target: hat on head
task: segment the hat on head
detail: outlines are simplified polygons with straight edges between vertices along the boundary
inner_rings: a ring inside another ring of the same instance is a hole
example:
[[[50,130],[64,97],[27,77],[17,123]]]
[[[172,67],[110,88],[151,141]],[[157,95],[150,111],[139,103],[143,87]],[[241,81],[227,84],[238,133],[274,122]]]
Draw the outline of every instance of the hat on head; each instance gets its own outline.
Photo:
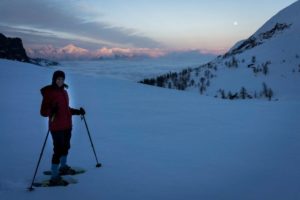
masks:
[[[57,79],[57,78],[61,77],[65,79],[65,73],[62,71],[58,70],[53,73],[52,82],[53,86],[54,85]]]
[[[61,77],[65,79],[65,73],[62,71],[58,70],[53,73],[52,82],[54,82],[58,79],[57,78]]]

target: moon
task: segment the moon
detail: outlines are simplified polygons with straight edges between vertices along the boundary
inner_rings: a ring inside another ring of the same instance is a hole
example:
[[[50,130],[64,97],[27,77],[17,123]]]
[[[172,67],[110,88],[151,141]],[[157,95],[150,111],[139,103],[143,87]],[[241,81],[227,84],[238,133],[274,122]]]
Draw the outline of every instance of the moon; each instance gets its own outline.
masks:
[[[234,26],[238,26],[238,22],[236,21],[234,21],[233,24]]]

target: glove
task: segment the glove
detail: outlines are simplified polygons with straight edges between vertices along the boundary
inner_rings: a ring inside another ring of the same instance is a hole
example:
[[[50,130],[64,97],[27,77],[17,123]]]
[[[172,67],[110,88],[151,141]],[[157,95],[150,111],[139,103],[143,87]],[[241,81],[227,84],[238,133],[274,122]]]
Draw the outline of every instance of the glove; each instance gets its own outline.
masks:
[[[72,115],[85,115],[85,111],[81,106],[80,109],[72,109],[74,108],[71,109]]]
[[[85,111],[81,106],[79,110],[80,111],[80,115],[85,115],[86,112]]]

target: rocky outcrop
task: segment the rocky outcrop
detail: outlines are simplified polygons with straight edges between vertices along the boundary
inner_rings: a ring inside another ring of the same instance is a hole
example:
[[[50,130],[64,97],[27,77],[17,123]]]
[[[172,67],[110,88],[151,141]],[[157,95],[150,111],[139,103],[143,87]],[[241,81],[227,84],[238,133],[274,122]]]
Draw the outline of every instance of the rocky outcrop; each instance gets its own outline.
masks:
[[[15,60],[23,62],[29,62],[29,58],[27,55],[22,43],[22,40],[19,38],[9,38],[0,33],[0,58],[6,59]]]
[[[264,43],[266,40],[271,38],[278,33],[279,33],[285,30],[286,29],[290,28],[292,24],[278,23],[276,23],[274,27],[272,29],[265,32],[261,33],[257,36],[252,36],[248,38],[248,39],[244,41],[237,47],[228,52],[229,53],[224,54],[223,58],[227,58],[230,56],[234,55],[239,54],[245,51],[253,48]]]

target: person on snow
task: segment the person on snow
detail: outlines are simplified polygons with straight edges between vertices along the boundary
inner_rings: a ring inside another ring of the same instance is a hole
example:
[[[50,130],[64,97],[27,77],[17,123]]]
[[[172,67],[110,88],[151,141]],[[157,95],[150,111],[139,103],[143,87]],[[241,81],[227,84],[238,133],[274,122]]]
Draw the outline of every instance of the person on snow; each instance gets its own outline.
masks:
[[[59,70],[54,72],[52,79],[52,84],[44,87],[40,90],[43,97],[41,106],[40,113],[43,117],[49,117],[49,129],[51,133],[53,141],[53,152],[51,170],[52,173],[50,181],[50,185],[57,185],[64,184],[62,179],[60,175],[75,174],[75,170],[67,165],[67,160],[68,152],[70,148],[70,143],[72,127],[72,115],[85,115],[85,110],[81,107],[80,109],[76,109],[69,107],[69,99],[67,91],[64,89],[69,87],[64,83],[65,77],[65,73]]]

